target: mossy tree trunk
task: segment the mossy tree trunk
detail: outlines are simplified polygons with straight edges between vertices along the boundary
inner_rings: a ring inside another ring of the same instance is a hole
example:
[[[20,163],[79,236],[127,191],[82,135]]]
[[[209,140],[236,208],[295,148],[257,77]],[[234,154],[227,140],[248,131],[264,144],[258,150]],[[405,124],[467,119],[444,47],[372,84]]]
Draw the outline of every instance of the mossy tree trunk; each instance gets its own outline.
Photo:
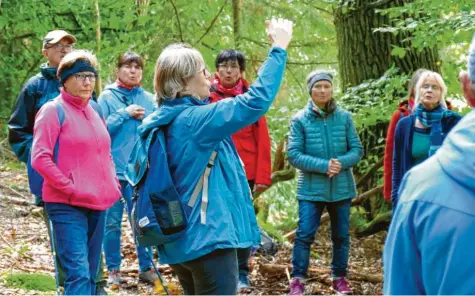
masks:
[[[439,72],[438,54],[436,48],[427,48],[421,51],[411,49],[409,41],[404,41],[408,36],[404,34],[395,35],[388,32],[373,32],[378,28],[392,25],[388,16],[379,14],[376,10],[403,5],[412,1],[406,0],[355,0],[351,1],[340,1],[340,5],[334,9],[334,22],[337,34],[338,59],[343,91],[349,86],[355,86],[368,79],[378,78],[394,64],[404,73],[411,73],[419,68],[426,68]],[[405,55],[401,58],[390,54],[395,47],[406,49]]]

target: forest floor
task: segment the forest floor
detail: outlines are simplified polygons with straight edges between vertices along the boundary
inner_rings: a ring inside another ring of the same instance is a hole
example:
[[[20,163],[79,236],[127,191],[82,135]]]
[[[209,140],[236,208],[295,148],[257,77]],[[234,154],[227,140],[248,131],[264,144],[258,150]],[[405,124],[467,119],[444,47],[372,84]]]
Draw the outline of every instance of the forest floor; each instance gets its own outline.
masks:
[[[8,275],[16,273],[38,273],[54,276],[54,266],[48,240],[47,230],[42,218],[42,212],[40,208],[34,206],[32,196],[28,190],[27,178],[23,169],[0,166],[0,295],[53,295],[55,291],[43,292],[6,286],[5,279]],[[381,232],[377,234],[363,238],[351,237],[351,245],[349,265],[349,278],[354,294],[376,295],[382,293],[382,250],[386,232]],[[252,271],[250,277],[252,288],[240,294],[265,295],[283,295],[288,293],[288,273],[291,269],[291,243],[280,244],[278,253],[274,257],[257,255],[251,259],[251,265]],[[331,243],[328,223],[320,228],[316,241],[312,248],[308,283],[306,287],[306,294],[332,294],[329,270],[331,259]],[[130,227],[124,215],[122,242],[122,276],[125,281],[118,290],[107,289],[110,295],[150,295],[158,293],[154,287],[138,282],[138,264]],[[166,281],[175,286],[179,286],[178,280],[171,269],[165,265],[159,266]]]

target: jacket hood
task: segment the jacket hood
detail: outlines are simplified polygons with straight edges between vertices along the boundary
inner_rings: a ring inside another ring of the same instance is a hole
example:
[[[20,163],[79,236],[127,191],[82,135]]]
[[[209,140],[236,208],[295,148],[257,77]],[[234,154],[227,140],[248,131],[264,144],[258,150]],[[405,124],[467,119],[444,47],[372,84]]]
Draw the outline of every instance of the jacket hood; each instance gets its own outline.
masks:
[[[138,128],[138,132],[141,138],[146,138],[151,131],[155,128],[168,125],[183,111],[188,108],[194,106],[202,106],[206,105],[206,101],[202,101],[198,99],[191,97],[185,97],[181,98],[171,99],[166,99],[162,100],[162,105],[154,112],[145,118],[142,123]]]
[[[106,86],[104,90],[109,90],[117,95],[122,96],[122,95],[129,96],[133,96],[141,92],[143,92],[143,88],[139,86],[137,87],[132,88],[131,90],[124,88],[118,86],[117,82],[115,82],[111,84],[107,86]]]
[[[55,67],[49,67],[47,63],[45,63],[40,66],[41,75],[42,74],[46,79],[51,80],[58,80],[57,75],[56,77],[57,72],[57,68]]]
[[[454,127],[445,140],[441,148],[437,151],[436,156],[438,160],[445,172],[458,182],[475,191],[475,153],[473,153],[475,150],[475,110],[468,114]]]

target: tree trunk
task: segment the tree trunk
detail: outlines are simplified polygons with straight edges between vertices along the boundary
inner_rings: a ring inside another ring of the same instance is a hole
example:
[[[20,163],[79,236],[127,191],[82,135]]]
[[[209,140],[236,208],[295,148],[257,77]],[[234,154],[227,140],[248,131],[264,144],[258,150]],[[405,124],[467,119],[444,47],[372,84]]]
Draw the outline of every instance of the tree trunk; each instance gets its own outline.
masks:
[[[232,1],[233,13],[233,25],[234,45],[235,49],[239,49],[240,47],[240,16],[241,0],[234,0]]]
[[[94,4],[95,6],[96,27],[96,53],[95,51],[96,56],[98,56],[100,52],[101,38],[101,24],[99,4],[99,0],[95,0]],[[100,75],[99,75],[96,81],[95,87],[96,93],[98,97],[102,91],[102,81]],[[96,68],[99,73],[100,73],[100,64],[99,60],[98,60]]]
[[[401,73],[411,73],[420,68],[424,68],[436,71],[440,70],[437,62],[439,57],[436,48],[429,49],[427,48],[420,52],[410,47],[409,41],[403,41],[410,36],[403,34],[394,35],[388,32],[373,32],[377,28],[392,25],[388,16],[377,13],[375,9],[382,9],[392,7],[402,6],[406,3],[412,2],[412,0],[355,0],[353,1],[340,1],[340,5],[334,9],[334,22],[337,34],[338,58],[340,75],[343,89],[360,84],[363,80],[379,78],[393,63],[400,69]],[[401,58],[390,54],[395,46],[406,49],[406,54]]]

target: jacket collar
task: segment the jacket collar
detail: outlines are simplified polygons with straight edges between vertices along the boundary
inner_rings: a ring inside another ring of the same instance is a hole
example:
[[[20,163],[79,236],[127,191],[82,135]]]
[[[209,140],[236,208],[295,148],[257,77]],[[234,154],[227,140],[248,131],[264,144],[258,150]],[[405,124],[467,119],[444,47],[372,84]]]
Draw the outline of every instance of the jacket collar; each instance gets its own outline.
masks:
[[[90,98],[85,101],[81,98],[79,97],[73,96],[65,91],[64,88],[61,88],[61,96],[65,102],[69,103],[70,104],[79,109],[83,109],[84,108],[88,105]]]
[[[40,70],[43,77],[48,80],[58,80],[57,75],[56,77],[57,72],[57,68],[55,67],[49,67],[47,63],[45,63],[40,66]]]

